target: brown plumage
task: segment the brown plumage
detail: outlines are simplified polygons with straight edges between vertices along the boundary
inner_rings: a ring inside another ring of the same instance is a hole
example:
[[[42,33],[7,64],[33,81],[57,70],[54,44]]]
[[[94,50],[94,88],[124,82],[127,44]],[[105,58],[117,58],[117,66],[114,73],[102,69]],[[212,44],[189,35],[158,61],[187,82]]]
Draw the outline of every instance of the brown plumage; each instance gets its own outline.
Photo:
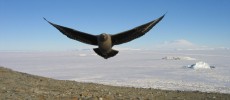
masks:
[[[100,56],[106,59],[110,57],[116,56],[115,55],[119,52],[116,50],[114,50],[111,48],[115,45],[117,45],[131,41],[142,36],[155,26],[157,23],[163,19],[164,15],[159,18],[150,22],[147,23],[134,28],[130,30],[126,31],[116,34],[112,35],[104,33],[103,33],[99,35],[94,35],[83,32],[66,27],[55,24],[48,21],[44,18],[46,21],[56,28],[62,33],[68,37],[75,40],[82,42],[87,44],[99,46],[96,48],[92,49]]]

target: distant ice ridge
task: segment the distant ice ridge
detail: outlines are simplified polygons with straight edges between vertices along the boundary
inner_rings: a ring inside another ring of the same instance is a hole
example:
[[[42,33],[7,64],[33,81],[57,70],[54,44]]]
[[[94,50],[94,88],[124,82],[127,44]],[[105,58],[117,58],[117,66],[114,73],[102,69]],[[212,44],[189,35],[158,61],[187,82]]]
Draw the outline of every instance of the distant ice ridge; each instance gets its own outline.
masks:
[[[167,56],[161,59],[168,60],[197,60],[194,58],[189,57],[177,56]]]
[[[189,68],[198,69],[210,69],[215,67],[213,66],[211,66],[207,63],[200,61],[194,64],[186,66]]]

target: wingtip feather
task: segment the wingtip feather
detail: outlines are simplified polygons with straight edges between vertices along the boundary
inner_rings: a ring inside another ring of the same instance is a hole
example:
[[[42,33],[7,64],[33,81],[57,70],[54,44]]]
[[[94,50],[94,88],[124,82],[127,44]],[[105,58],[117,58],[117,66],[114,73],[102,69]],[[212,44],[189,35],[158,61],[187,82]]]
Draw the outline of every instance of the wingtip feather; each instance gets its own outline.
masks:
[[[45,17],[42,18],[47,21]]]

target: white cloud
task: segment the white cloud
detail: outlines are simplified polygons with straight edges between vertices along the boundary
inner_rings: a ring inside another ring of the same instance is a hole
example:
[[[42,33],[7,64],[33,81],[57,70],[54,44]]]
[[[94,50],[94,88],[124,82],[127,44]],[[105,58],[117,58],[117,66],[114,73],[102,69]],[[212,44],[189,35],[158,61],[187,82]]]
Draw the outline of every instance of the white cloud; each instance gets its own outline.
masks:
[[[175,50],[182,49],[193,49],[198,47],[198,46],[187,40],[183,39],[179,39],[179,40],[168,41],[164,41],[164,42],[157,45],[156,46],[157,49],[177,49]]]
[[[160,43],[156,45],[155,44],[155,49],[164,50],[230,50],[230,48],[222,47],[215,47],[203,46],[197,45],[187,40],[183,39],[178,39],[180,40],[166,41],[162,42],[164,43]]]

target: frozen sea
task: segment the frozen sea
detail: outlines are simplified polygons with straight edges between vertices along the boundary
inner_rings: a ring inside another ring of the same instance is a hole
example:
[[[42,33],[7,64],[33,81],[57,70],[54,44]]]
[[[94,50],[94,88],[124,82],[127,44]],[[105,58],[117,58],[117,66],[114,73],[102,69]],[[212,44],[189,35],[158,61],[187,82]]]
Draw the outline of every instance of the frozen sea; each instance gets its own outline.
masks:
[[[105,84],[109,85],[137,87],[150,88],[172,90],[198,91],[209,92],[213,92],[230,93],[230,50],[203,50],[171,51],[143,50],[121,50],[118,55],[112,58],[106,60],[96,55],[95,55],[94,51],[88,50],[84,51],[70,51],[44,52],[32,51],[28,52],[20,51],[0,51],[0,66],[2,66],[18,71],[32,74],[42,76],[63,80],[73,80],[83,82],[89,82]],[[203,61],[216,68],[208,69],[197,69],[187,68],[188,65],[194,64],[199,61]],[[195,60],[188,60],[184,59],[178,60],[171,60],[161,59],[168,56],[172,57],[174,56],[179,57],[177,56],[184,57],[195,58]]]

